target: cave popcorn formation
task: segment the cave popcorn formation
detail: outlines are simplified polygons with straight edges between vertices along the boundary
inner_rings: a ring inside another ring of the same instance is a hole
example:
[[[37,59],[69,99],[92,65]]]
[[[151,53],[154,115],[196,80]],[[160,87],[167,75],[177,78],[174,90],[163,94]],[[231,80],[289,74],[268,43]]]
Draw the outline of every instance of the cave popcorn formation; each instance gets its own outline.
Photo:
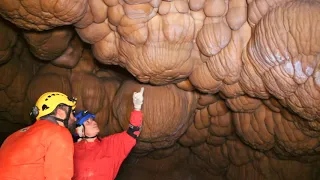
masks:
[[[0,0],[0,134],[3,138],[16,130],[32,123],[29,114],[31,107],[42,93],[48,91],[59,91],[78,98],[78,108],[90,110],[96,117],[103,136],[119,132],[126,128],[132,107],[131,94],[140,89],[142,82],[145,88],[143,112],[144,116],[143,129],[138,143],[120,171],[117,179],[255,179],[318,179],[320,163],[320,73],[319,69],[320,53],[320,0],[131,0],[60,0],[54,1],[10,0]]]

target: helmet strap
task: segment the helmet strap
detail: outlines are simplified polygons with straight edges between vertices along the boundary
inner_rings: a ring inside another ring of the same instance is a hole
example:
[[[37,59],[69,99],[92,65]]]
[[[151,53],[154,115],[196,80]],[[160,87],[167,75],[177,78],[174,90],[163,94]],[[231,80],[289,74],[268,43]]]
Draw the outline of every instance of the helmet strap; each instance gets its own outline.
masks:
[[[68,111],[62,110],[66,112],[66,116],[65,119],[61,119],[56,117],[52,117],[57,121],[59,121],[63,123],[66,128],[68,128],[69,125],[68,125],[71,113],[71,110],[72,108],[68,106]]]
[[[63,122],[65,127],[68,128],[69,124],[69,121],[72,109],[71,107],[68,107],[68,111],[65,113],[67,114],[66,117]]]
[[[79,137],[82,138],[87,139],[96,138],[97,136],[98,135],[92,136],[90,137],[85,134],[85,127],[86,126],[82,125],[83,127],[84,137]]]
[[[90,137],[86,136],[82,138],[88,139],[95,138],[98,136],[96,134],[95,136]]]

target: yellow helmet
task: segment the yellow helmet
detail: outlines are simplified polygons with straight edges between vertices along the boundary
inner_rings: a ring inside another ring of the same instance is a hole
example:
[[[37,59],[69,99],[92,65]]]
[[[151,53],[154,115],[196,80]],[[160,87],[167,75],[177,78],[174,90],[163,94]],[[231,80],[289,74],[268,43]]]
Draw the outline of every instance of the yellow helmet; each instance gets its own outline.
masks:
[[[32,110],[31,114],[38,120],[42,117],[51,113],[52,113],[59,104],[63,104],[67,106],[69,106],[74,110],[76,106],[76,98],[70,98],[66,95],[60,92],[47,92],[40,96]]]

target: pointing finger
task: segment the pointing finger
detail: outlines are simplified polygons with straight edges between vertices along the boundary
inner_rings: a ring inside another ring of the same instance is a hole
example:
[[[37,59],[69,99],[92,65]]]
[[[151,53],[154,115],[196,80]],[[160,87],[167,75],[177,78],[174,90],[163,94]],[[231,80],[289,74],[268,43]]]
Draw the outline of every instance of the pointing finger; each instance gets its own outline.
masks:
[[[142,87],[140,91],[140,92],[143,96],[144,91],[144,87]]]

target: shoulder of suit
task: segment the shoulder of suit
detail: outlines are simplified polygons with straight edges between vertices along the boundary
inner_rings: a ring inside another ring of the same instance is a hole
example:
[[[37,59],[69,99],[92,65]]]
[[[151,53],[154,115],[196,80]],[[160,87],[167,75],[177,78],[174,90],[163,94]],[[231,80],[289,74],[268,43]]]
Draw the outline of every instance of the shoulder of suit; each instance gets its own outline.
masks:
[[[50,135],[48,134],[58,137],[72,136],[71,135],[68,129],[59,125],[53,123],[45,120],[42,121],[44,122],[40,122],[36,124],[37,128],[41,128],[43,133]]]

